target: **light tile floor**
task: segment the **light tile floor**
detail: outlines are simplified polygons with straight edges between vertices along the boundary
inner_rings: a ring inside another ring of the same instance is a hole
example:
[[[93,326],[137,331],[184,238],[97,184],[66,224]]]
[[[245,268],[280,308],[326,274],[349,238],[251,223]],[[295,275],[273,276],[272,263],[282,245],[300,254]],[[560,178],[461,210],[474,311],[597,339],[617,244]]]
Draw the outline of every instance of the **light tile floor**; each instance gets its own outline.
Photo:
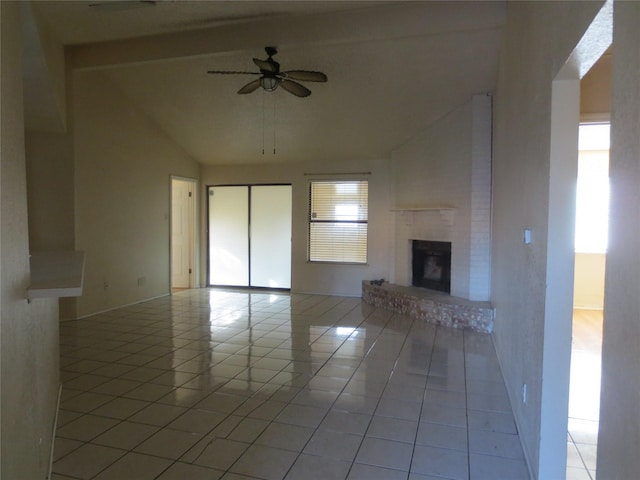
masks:
[[[255,293],[203,289],[180,292],[172,296],[61,324],[61,361],[63,391],[54,456],[53,479],[145,480],[292,479],[516,480],[529,478],[518,435],[490,336],[424,324],[362,303],[360,299],[314,295]]]
[[[566,480],[596,480],[597,446],[597,439],[599,427],[600,388],[601,380],[601,353],[603,314],[601,310],[579,310],[574,310],[569,410],[567,446],[567,471]]]

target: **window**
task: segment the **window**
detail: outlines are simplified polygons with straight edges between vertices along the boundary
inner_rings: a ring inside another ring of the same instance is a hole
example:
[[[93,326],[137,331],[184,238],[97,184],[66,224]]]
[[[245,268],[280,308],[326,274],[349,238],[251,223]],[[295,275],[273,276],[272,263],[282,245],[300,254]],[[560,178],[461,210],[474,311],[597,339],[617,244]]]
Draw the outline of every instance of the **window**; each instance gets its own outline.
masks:
[[[309,240],[309,261],[316,262],[367,263],[368,201],[368,181],[318,181],[310,183]]]
[[[608,163],[609,159],[609,124],[585,124],[580,126],[578,166],[576,226],[575,248],[577,253],[606,253],[607,245],[609,193]]]

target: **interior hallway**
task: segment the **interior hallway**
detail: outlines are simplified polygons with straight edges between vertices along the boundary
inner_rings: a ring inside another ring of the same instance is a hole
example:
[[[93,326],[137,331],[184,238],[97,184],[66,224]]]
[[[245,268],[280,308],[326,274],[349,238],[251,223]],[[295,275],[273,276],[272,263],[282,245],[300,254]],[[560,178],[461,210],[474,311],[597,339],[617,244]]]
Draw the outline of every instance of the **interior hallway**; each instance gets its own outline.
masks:
[[[529,478],[515,424],[490,335],[426,325],[362,303],[359,298],[198,289],[61,324],[61,366],[64,385],[56,442],[53,479],[282,479],[409,479],[414,480],[459,479],[488,480]]]

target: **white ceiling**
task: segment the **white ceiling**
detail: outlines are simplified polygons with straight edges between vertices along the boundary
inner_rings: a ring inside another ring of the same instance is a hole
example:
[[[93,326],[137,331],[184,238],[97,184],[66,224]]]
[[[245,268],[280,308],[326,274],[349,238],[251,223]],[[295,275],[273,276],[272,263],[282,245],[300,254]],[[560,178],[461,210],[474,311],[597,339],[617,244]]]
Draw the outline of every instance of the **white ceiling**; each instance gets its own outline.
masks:
[[[338,2],[300,1],[275,2],[159,1],[155,6],[102,11],[87,5],[95,1],[37,1],[33,7],[57,37],[67,46],[78,76],[99,69],[188,153],[204,164],[256,163],[298,161],[388,158],[391,151],[426,128],[430,123],[468,101],[471,95],[494,90],[504,14],[503,2]],[[280,89],[270,94],[261,90],[248,95],[236,95],[237,89],[255,77],[207,75],[207,70],[238,70],[257,71],[251,57],[265,58],[264,45],[276,45],[282,69],[320,70],[328,75],[328,83],[305,83],[313,92],[309,98],[297,98]]]

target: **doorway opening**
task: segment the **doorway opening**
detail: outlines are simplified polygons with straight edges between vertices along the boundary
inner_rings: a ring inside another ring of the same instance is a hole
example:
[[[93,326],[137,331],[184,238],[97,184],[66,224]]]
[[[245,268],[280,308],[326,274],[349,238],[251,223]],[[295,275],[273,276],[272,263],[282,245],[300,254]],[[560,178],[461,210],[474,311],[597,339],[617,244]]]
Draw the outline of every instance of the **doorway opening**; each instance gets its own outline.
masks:
[[[197,287],[197,276],[196,267],[197,263],[196,204],[197,181],[192,179],[171,177],[171,216],[170,237],[171,265],[170,273],[171,292]]]
[[[610,127],[608,122],[595,123],[582,123],[579,128],[578,174],[576,202],[576,232],[571,362],[567,457],[567,476],[582,473],[585,478],[596,480],[597,438],[599,427],[602,331],[603,325],[604,290],[608,224],[609,184],[608,174]]]
[[[578,173],[578,147],[579,127],[583,110],[581,103],[581,81],[612,44],[613,2],[608,1],[603,4],[577,45],[552,82],[551,103],[549,206],[547,232],[546,284],[542,373],[540,428],[540,444],[537,467],[537,478],[564,478],[567,474],[567,440],[569,408],[575,253],[576,184]]]

